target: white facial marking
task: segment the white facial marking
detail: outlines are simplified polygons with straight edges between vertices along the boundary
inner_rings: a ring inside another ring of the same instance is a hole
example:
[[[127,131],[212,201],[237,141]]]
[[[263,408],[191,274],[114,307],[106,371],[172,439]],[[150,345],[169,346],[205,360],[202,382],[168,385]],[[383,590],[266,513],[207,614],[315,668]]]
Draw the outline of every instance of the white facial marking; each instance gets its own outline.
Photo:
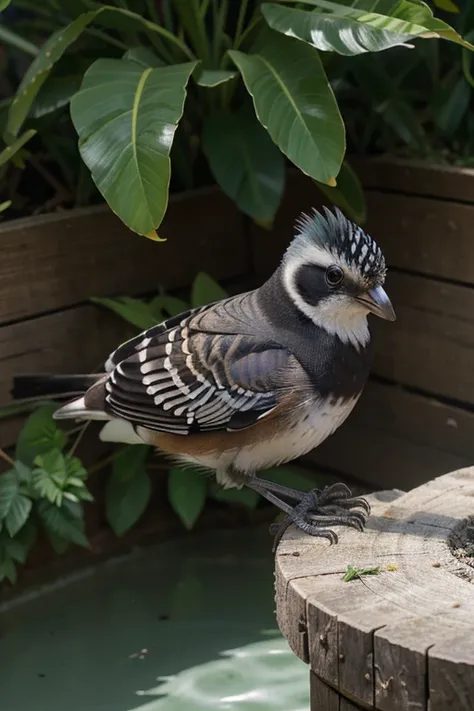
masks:
[[[343,295],[338,296],[334,294],[323,300],[315,307],[307,303],[301,296],[296,287],[295,281],[298,270],[305,264],[314,264],[319,266],[326,267],[336,263],[344,269],[345,273],[357,280],[360,279],[360,272],[340,258],[332,254],[323,248],[313,244],[305,244],[297,251],[293,250],[290,257],[285,258],[283,269],[283,278],[285,289],[299,310],[312,320],[314,324],[339,337],[342,342],[351,343],[357,348],[365,346],[370,338],[367,320],[368,310],[361,304],[351,297]]]

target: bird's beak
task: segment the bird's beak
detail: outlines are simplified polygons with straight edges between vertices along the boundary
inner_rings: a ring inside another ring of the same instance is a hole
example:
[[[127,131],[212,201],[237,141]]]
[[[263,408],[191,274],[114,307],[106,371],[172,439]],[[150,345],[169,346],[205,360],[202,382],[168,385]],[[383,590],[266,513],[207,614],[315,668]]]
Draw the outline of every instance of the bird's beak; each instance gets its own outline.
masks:
[[[371,289],[363,294],[358,299],[370,312],[383,319],[391,321],[396,321],[396,315],[390,300],[386,292],[380,285],[375,288]]]

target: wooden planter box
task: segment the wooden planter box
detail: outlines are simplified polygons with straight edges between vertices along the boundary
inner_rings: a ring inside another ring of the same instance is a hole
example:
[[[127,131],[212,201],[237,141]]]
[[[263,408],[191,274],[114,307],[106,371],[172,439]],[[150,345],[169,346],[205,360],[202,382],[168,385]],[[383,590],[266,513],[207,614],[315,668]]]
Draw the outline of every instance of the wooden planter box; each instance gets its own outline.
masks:
[[[367,228],[384,248],[389,266],[388,289],[399,317],[395,324],[375,322],[376,350],[373,376],[357,408],[343,427],[309,457],[312,462],[344,475],[354,476],[374,487],[409,489],[438,475],[471,464],[474,456],[474,242],[471,232],[474,221],[474,170],[420,166],[409,162],[377,159],[352,161],[366,188],[369,214]],[[13,374],[25,372],[84,372],[98,368],[105,355],[134,331],[120,318],[89,303],[89,296],[152,294],[160,284],[169,290],[187,287],[200,269],[220,280],[234,280],[240,284],[261,283],[276,266],[293,233],[298,212],[320,206],[323,199],[311,180],[296,172],[290,172],[285,197],[271,233],[253,226],[216,187],[173,196],[160,234],[168,240],[160,245],[133,234],[105,207],[89,208],[6,223],[0,226],[0,405],[8,404]],[[93,488],[99,502],[90,508],[91,528],[100,537],[106,528],[101,502],[103,478]],[[7,448],[14,443],[23,418],[0,420],[0,446]],[[91,436],[89,450],[83,455],[87,464],[97,456],[95,439]]]
[[[160,285],[169,290],[189,285],[200,269],[219,280],[240,277],[250,271],[243,231],[243,218],[231,202],[218,189],[210,188],[172,197],[167,215],[159,234],[168,240],[160,245],[133,233],[105,206],[73,210],[65,213],[22,219],[0,225],[0,406],[10,403],[9,391],[14,374],[30,372],[88,372],[99,367],[108,353],[134,331],[121,319],[88,302],[89,296],[142,295],[156,292]],[[0,446],[7,447],[15,441],[21,419],[0,421]]]

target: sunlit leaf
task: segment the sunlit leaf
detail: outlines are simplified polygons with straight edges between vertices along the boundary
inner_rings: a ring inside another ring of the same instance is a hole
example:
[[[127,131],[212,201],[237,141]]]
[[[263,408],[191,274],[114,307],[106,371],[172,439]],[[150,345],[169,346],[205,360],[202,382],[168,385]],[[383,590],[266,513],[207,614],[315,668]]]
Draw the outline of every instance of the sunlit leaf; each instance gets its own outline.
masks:
[[[356,54],[367,51],[379,51],[418,38],[443,38],[474,50],[472,45],[466,41],[451,27],[445,22],[434,17],[432,11],[427,4],[418,0],[303,0],[303,4],[318,8],[312,12],[301,11],[301,15],[292,9],[289,14],[277,12],[279,5],[266,5],[264,12],[271,26],[283,32],[292,32],[301,39],[310,42],[319,49],[327,51],[335,51],[342,54]]]
[[[316,180],[328,184],[339,172],[345,150],[345,136],[344,127],[335,98],[317,52],[308,45],[296,39],[268,30],[259,53],[250,55],[237,51],[230,51],[229,54],[240,70],[247,88],[253,99],[257,117],[281,150],[296,166]]]
[[[166,210],[170,177],[170,152],[176,127],[183,112],[187,82],[195,66],[193,62],[166,67],[144,68],[131,60],[99,59],[86,71],[80,91],[71,100],[71,116],[79,137],[79,149],[97,187],[114,211],[130,229],[147,236],[160,225]]]

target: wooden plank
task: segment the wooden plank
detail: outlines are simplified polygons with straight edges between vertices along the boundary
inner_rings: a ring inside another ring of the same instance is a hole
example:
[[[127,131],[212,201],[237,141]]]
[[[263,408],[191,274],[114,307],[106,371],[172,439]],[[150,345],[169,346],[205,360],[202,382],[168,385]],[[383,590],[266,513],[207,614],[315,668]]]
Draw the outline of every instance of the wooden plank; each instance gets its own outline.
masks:
[[[432,393],[465,402],[474,403],[474,370],[472,366],[472,354],[474,347],[474,288],[448,284],[407,274],[391,273],[387,287],[397,313],[397,320],[393,325],[373,318],[375,355],[373,372],[397,382],[419,388]]]
[[[0,328],[0,406],[11,403],[9,392],[14,374],[37,372],[41,373],[78,373],[99,372],[109,352],[137,331],[124,321],[105,310],[91,305],[86,305]]]
[[[398,711],[406,708],[416,711],[425,711],[427,703],[428,663],[428,650],[445,634],[452,635],[455,628],[445,623],[440,615],[424,619],[417,618],[389,624],[374,634],[374,659],[376,674],[376,707],[388,711]]]
[[[456,711],[472,711],[474,703],[474,642],[472,629],[466,630],[463,635],[457,635],[454,640],[447,635],[444,640],[438,637],[438,641],[428,652],[429,694],[430,702],[429,711],[446,711],[446,709],[452,709]]]
[[[435,165],[423,161],[409,160],[387,156],[372,158],[357,156],[348,156],[349,161],[365,188],[378,189],[410,195],[415,195],[446,199],[450,200],[474,203],[474,169],[443,165]]]
[[[471,247],[471,233],[474,220],[474,205],[380,191],[369,188],[366,192],[368,216],[365,228],[381,246],[389,266],[453,280],[459,282],[474,283],[474,251]],[[252,226],[255,271],[263,278],[268,276],[278,264],[285,249],[295,233],[295,222],[302,210],[306,212],[328,203],[309,179],[301,174],[290,173],[286,192],[271,232]]]
[[[474,429],[474,413],[441,403],[434,399],[414,394],[395,386],[369,382],[355,410],[339,430],[304,459],[310,462],[342,472],[376,487],[410,489],[444,473],[469,465],[472,461],[472,433]]]
[[[131,232],[107,207],[91,207],[68,212],[18,220],[0,225],[0,323],[14,320],[83,302],[93,295],[138,294],[153,290],[162,284],[169,289],[189,284],[200,269],[219,279],[240,275],[248,271],[242,216],[230,200],[215,188],[172,196],[166,217],[160,229],[160,236],[168,238],[165,243],[157,243]]]
[[[336,691],[326,684],[312,671],[310,673],[310,711],[340,711],[340,696]]]
[[[367,230],[376,240],[384,252],[388,265],[399,268],[468,283],[474,282],[474,253],[471,242],[472,225],[474,220],[474,205],[464,204],[419,197],[410,197],[389,193],[367,190],[366,194],[368,210]]]

